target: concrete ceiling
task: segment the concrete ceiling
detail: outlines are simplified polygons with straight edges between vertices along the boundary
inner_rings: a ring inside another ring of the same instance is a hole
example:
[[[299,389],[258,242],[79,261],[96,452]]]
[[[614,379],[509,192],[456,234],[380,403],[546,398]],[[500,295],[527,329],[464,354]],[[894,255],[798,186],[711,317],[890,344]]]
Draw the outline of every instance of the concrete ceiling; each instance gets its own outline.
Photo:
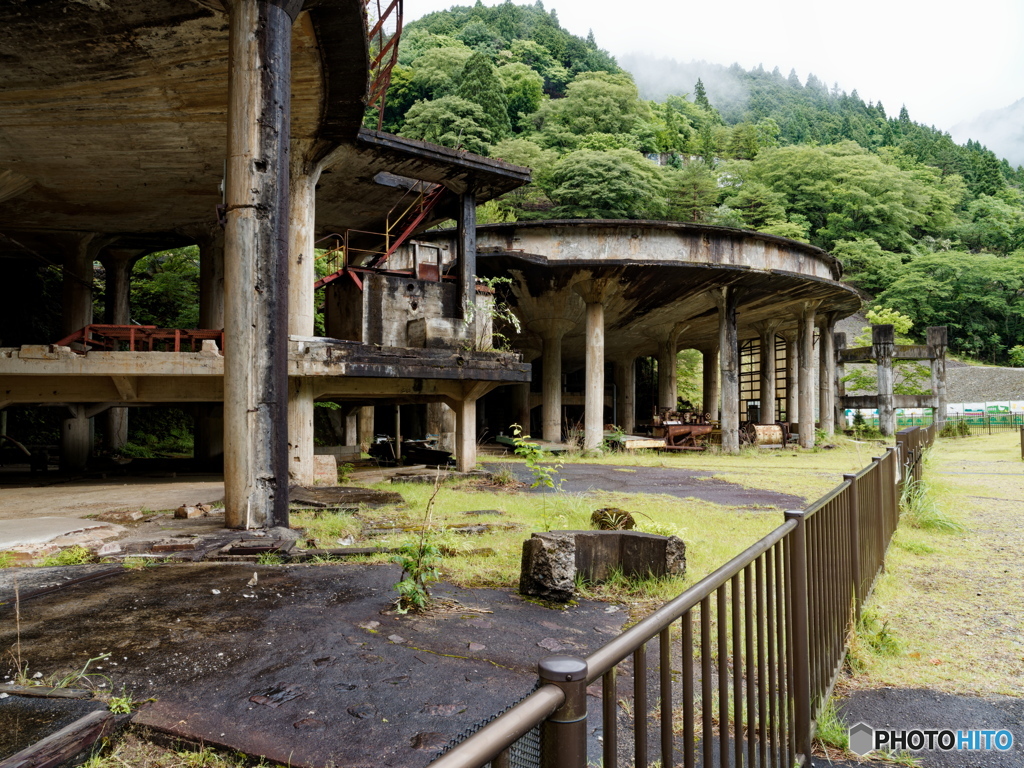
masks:
[[[228,19],[218,0],[8,0],[0,5],[0,67],[4,76],[0,99],[0,257],[35,257],[60,264],[71,233],[109,234],[119,247],[155,250],[191,243],[194,231],[215,227],[225,157]],[[381,170],[441,183],[458,192],[471,180],[481,185],[482,200],[527,181],[528,171],[496,161],[360,130],[369,75],[363,0],[310,0],[293,28],[292,138],[314,140],[335,151],[335,163],[319,185],[318,229],[323,233],[349,228],[379,231],[387,212],[404,192],[376,184],[372,178]]]

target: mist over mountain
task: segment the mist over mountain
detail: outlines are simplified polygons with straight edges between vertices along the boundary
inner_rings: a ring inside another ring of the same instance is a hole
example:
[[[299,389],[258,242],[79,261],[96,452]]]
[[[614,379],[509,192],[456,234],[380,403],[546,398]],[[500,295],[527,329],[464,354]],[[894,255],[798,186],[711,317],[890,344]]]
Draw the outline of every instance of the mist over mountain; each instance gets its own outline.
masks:
[[[986,146],[1000,157],[1004,157],[1014,166],[1024,165],[1024,98],[1002,109],[986,111],[972,119],[958,123],[949,131],[956,141],[963,142],[972,139]]]
[[[719,109],[742,108],[750,97],[749,88],[739,75],[744,73],[738,67],[734,69],[702,60],[684,62],[671,58],[638,53],[631,53],[617,58],[621,67],[632,74],[642,98],[663,102],[667,96],[688,94],[692,97],[695,83],[699,79],[704,83],[710,102]]]

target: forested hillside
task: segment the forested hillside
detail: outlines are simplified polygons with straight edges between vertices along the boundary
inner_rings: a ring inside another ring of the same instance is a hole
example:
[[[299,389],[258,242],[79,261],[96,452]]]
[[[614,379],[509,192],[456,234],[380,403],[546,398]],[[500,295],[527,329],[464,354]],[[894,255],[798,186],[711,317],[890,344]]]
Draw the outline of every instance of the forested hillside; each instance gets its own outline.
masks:
[[[559,27],[557,12],[536,4],[460,7],[429,15],[406,26],[385,109],[384,130],[509,160],[533,167],[535,183],[483,208],[480,221],[567,217],[671,219],[747,228],[807,241],[831,251],[845,263],[847,280],[872,296],[875,304],[893,307],[912,317],[918,330],[941,323],[949,326],[953,350],[1006,363],[1014,347],[1024,344],[1024,174],[974,141],[959,146],[943,131],[915,123],[903,108],[891,117],[883,107],[816,80],[762,69],[718,68],[729,77],[697,79],[687,91],[655,93],[657,100],[642,99],[635,80],[592,37],[577,37]],[[663,82],[673,82],[673,62],[666,61]]]

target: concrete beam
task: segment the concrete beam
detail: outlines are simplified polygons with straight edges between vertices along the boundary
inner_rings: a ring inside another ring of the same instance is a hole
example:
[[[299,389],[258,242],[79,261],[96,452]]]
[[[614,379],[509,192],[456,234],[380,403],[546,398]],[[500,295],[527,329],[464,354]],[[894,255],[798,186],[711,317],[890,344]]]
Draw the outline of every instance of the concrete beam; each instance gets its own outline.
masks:
[[[947,329],[944,325],[940,327],[928,327],[927,332],[927,344],[932,349],[935,356],[931,361],[931,380],[932,390],[937,402],[935,409],[934,420],[939,431],[945,426],[947,411],[946,371],[945,358],[947,343]]]
[[[877,405],[879,416],[879,429],[883,436],[890,436],[896,433],[896,417],[893,399],[894,391],[893,357],[894,345],[894,327],[890,325],[873,325],[872,330],[872,347],[877,366],[877,384],[878,394]]]

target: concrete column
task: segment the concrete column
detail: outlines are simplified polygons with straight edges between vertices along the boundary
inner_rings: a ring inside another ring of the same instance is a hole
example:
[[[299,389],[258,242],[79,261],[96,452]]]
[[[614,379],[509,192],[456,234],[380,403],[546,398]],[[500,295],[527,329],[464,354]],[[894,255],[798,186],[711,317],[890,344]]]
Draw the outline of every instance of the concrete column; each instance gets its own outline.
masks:
[[[787,368],[786,385],[786,421],[791,424],[799,422],[799,334],[797,329],[785,331],[781,334],[786,341],[786,364]]]
[[[374,406],[364,406],[359,409],[358,418],[358,442],[362,452],[367,452],[375,437],[375,424],[374,426],[375,413]]]
[[[314,382],[312,378],[305,377],[290,377],[288,382],[288,482],[293,485],[312,486],[314,479]]]
[[[217,466],[223,464],[224,450],[224,409],[222,403],[201,403],[195,408],[194,458],[205,463]]]
[[[72,240],[71,246],[65,253],[62,276],[62,311],[61,334],[66,336],[79,330],[93,322],[93,262],[98,249],[95,244],[96,236],[92,233],[80,235]]]
[[[513,396],[516,415],[514,423],[519,424],[524,435],[531,435],[531,427],[530,384],[526,383],[512,385]]]
[[[308,164],[302,155],[292,155],[289,192],[288,309],[288,334],[296,336],[314,336],[314,296],[315,268],[314,237],[315,215],[315,187],[320,175],[320,166]],[[292,377],[289,382],[288,413],[288,456],[289,480],[292,485],[312,486],[314,478],[314,393],[311,379],[300,379]]]
[[[617,398],[616,399],[616,425],[627,434],[632,434],[635,429],[636,391],[636,357],[629,357],[616,362],[615,373]]]
[[[777,390],[776,383],[777,369],[776,365],[775,342],[777,332],[781,321],[777,320],[769,320],[755,324],[755,329],[759,331],[760,351],[760,388],[759,392],[760,406],[760,424],[772,424],[777,420],[776,407],[776,398]]]
[[[562,424],[561,403],[562,397],[561,344],[563,333],[551,333],[543,336],[542,365],[542,436],[544,440],[556,443],[561,442]]]
[[[573,285],[573,288],[586,304],[585,377],[584,450],[598,448],[603,442],[605,380],[604,379],[604,301],[611,286],[603,279],[589,279]]]
[[[453,409],[443,402],[427,403],[427,433],[439,435],[437,445],[439,450],[444,450],[456,454],[456,415]]]
[[[229,63],[225,251],[225,515],[228,528],[288,526],[288,382],[287,378],[289,173],[291,26],[302,5],[301,0],[232,0],[229,11]]]
[[[732,287],[714,289],[713,294],[719,313],[719,337],[722,413],[721,420],[722,448],[725,452],[736,453],[739,449],[739,361],[738,334],[736,314],[739,297],[739,289]]]
[[[932,391],[936,401],[934,420],[937,429],[941,430],[945,425],[947,412],[946,374],[945,357],[947,342],[947,329],[944,325],[940,327],[928,327],[927,332],[927,344],[935,356],[931,361],[931,381]]]
[[[832,335],[836,361],[835,372],[836,407],[836,424],[838,430],[845,430],[847,426],[843,398],[846,394],[844,378],[845,374],[845,367],[841,360],[841,356],[847,345],[846,334],[842,332],[836,332]]]
[[[85,405],[70,405],[66,406],[73,416],[63,421],[61,435],[61,470],[65,472],[78,472],[85,468],[92,450],[93,436],[91,420],[86,414]]]
[[[225,325],[224,318],[225,287],[224,282],[225,269],[224,256],[224,230],[218,225],[196,235],[200,258],[200,286],[199,327],[205,329],[223,329]]]
[[[826,313],[820,326],[819,333],[819,417],[822,431],[829,436],[835,432],[836,420],[836,362],[834,340],[834,332],[836,319],[834,313]]]
[[[877,364],[877,375],[879,428],[883,436],[892,436],[896,430],[896,417],[894,403],[894,380],[893,369],[894,339],[894,327],[890,325],[873,325],[872,330],[872,339],[873,355]]]
[[[815,312],[819,302],[803,302],[798,315],[799,326],[798,331],[798,356],[799,368],[798,372],[799,424],[799,445],[804,448],[813,448],[815,443],[815,418],[814,414],[815,404],[814,377],[815,365],[814,348]]]
[[[114,250],[109,248],[100,253],[100,258],[105,270],[106,291],[104,313],[104,320],[107,324],[126,325],[130,323],[130,278],[133,267],[141,254],[136,250]],[[105,427],[105,447],[112,451],[119,451],[128,441],[128,409],[123,407],[111,407],[104,413]]]
[[[455,403],[454,408],[456,420],[456,467],[459,472],[467,472],[475,468],[477,462],[476,451],[476,398],[466,398]]]
[[[720,388],[720,352],[717,343],[714,348],[702,351],[703,371],[703,398],[702,409],[705,414],[710,414],[711,420],[718,420],[719,416]]]
[[[458,286],[461,317],[467,319],[473,316],[476,300],[476,200],[474,191],[470,190],[460,195],[456,222],[457,234]]]

